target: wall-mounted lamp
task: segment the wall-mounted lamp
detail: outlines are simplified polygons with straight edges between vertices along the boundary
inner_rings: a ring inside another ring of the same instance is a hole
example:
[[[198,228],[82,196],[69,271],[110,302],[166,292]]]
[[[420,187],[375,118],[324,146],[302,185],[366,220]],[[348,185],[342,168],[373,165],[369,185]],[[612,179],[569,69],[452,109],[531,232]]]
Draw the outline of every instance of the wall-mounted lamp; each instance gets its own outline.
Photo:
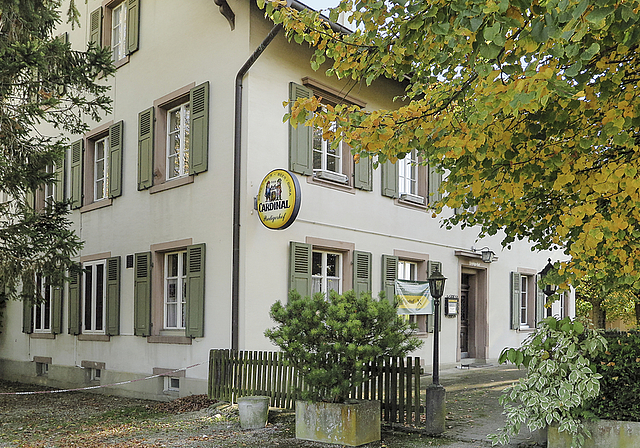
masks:
[[[480,252],[481,254],[482,261],[486,263],[490,263],[494,260],[495,254],[490,248],[485,246],[481,249],[477,249],[473,247],[471,248],[473,252]]]

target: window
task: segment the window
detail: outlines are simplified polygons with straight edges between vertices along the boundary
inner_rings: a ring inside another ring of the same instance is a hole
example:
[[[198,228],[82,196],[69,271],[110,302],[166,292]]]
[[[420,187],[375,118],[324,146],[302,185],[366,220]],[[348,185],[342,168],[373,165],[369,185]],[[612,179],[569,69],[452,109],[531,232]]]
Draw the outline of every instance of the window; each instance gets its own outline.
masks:
[[[62,164],[57,168],[54,164],[46,165],[45,172],[52,175],[54,181],[46,183],[33,194],[29,198],[36,211],[41,211],[50,206],[56,201],[64,201],[64,171],[62,168]],[[4,195],[8,200],[8,195],[5,193],[0,193],[0,203],[5,202],[1,200]]]
[[[111,10],[111,38],[112,58],[114,62],[118,62],[124,58],[127,53],[126,48],[127,22],[126,24],[127,12],[127,5],[126,1],[124,1]]]
[[[312,288],[312,293],[314,294],[319,292],[323,293],[327,296],[332,289],[339,294],[342,292],[341,287],[341,258],[340,254],[334,253],[312,251],[312,277],[313,281]]]
[[[545,308],[546,297],[537,284],[538,276],[537,271],[533,269],[519,268],[517,272],[511,272],[511,329],[525,330],[536,327],[537,323],[547,315]]]
[[[407,153],[403,159],[399,159],[395,164],[388,161],[381,165],[382,186],[381,195],[397,199],[401,204],[420,207],[438,200],[441,198],[441,194],[438,190],[442,181],[442,174],[433,167],[422,164],[417,150],[413,149],[410,153]]]
[[[176,377],[165,377],[165,391],[171,392],[175,392],[179,391],[180,385],[180,379]]]
[[[112,199],[122,194],[123,120],[113,124],[107,123],[89,132],[84,139],[75,141],[71,145],[71,159],[70,196],[72,208],[81,208],[81,212],[83,212],[110,205]]]
[[[41,338],[52,339],[54,335],[62,332],[62,288],[50,286],[47,278],[37,275],[35,281],[35,286],[40,293],[42,299],[39,303],[35,304],[27,300],[23,301],[23,332],[31,334],[31,338]]]
[[[206,248],[204,244],[192,244],[190,239],[152,245],[151,252],[135,253],[134,268],[134,335],[150,337],[149,342],[172,343],[191,343],[186,338],[204,337],[205,268]]]
[[[395,297],[395,279],[418,281],[423,281],[427,279],[427,271],[429,267],[428,255],[402,250],[394,250],[394,255],[382,255],[382,283],[381,288],[385,292],[385,296],[388,300],[393,301]],[[433,326],[433,321],[428,318],[432,315],[405,315],[404,318],[417,325],[417,331],[420,333],[427,333],[429,325]]]
[[[154,193],[193,182],[193,176],[208,171],[209,82],[197,86],[193,84],[186,86],[155,101],[154,106],[139,113],[138,118],[138,190],[150,189],[150,193]]]
[[[342,242],[311,237],[307,237],[305,243],[290,241],[289,290],[295,290],[304,297],[309,296],[316,292],[326,293],[331,290],[335,290],[340,293],[353,289],[357,295],[366,292],[371,292],[371,252],[356,251],[353,243]]]
[[[404,159],[398,160],[399,178],[399,191],[400,195],[411,195],[418,196],[418,165],[417,152],[414,148],[411,152],[406,155]]]
[[[120,324],[120,257],[110,257],[110,253],[81,256],[82,272],[70,272],[69,291],[69,334],[78,335],[87,335],[95,340],[109,340],[108,336],[119,334]]]
[[[349,176],[343,172],[348,167],[343,167],[343,159],[350,154],[347,150],[347,154],[343,154],[343,145],[341,141],[335,146],[331,140],[324,139],[322,129],[317,127],[313,127],[312,149],[313,165],[313,174],[318,178],[344,184],[349,183]],[[335,130],[335,124],[332,129]]]
[[[414,281],[417,280],[418,263],[411,261],[398,260],[398,279],[403,280],[410,280]],[[411,315],[403,315],[403,318],[407,319],[411,323],[416,325],[416,330],[421,333],[426,333],[427,329],[427,315],[423,314],[417,315],[413,314]]]
[[[104,334],[106,285],[105,276],[105,260],[101,260],[84,264],[83,287],[83,320],[82,333],[97,333]]]
[[[190,106],[188,102],[171,109],[167,113],[167,128],[166,149],[167,159],[166,164],[167,172],[167,180],[169,180],[189,174],[189,154],[190,132],[189,126],[190,116]]]
[[[521,328],[528,325],[528,289],[529,277],[524,275],[521,276],[520,301],[520,322]]]
[[[96,201],[107,198],[109,181],[108,176],[108,153],[109,141],[108,136],[96,141],[94,145],[94,153],[93,155],[94,165],[93,169],[94,201]]]
[[[48,283],[47,279],[42,277],[41,275],[38,275],[36,281],[36,285],[42,296],[43,302],[33,305],[33,329],[34,333],[51,333],[52,311],[52,288]]]
[[[36,362],[36,375],[39,376],[44,376],[48,375],[49,371],[49,365],[48,363]]]
[[[114,0],[105,2],[104,11],[102,7],[92,11],[89,17],[89,42],[97,45],[111,48],[112,59],[117,67],[127,62],[131,54],[138,50],[139,44],[139,0]]]
[[[398,263],[398,279],[407,280],[417,280],[417,269],[418,265],[416,262],[399,260]]]
[[[187,256],[186,251],[165,254],[165,266],[164,282],[165,286],[164,295],[164,328],[177,329],[185,329],[186,292]]]
[[[356,188],[368,191],[372,190],[372,162],[370,158],[360,159],[356,164],[350,148],[345,144],[341,143],[333,147],[332,142],[323,138],[321,129],[304,126],[293,127],[289,124],[289,169],[299,174],[310,176],[309,181],[316,181],[327,186],[350,190]],[[290,83],[289,88],[290,100],[294,101],[300,98],[306,98],[315,95],[322,98],[326,105],[335,105],[341,103],[350,103],[365,107],[364,103],[331,87],[310,78],[303,78],[303,85]]]

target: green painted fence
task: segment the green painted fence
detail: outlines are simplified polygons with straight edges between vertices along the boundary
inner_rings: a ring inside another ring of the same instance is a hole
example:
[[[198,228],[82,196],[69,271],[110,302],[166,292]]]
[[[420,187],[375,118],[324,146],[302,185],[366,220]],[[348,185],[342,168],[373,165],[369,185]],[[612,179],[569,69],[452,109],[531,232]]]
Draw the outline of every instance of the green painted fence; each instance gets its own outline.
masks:
[[[212,399],[233,402],[237,402],[238,397],[254,395],[262,395],[271,397],[271,406],[289,409],[293,409],[296,401],[306,386],[295,368],[286,365],[281,352],[210,350],[208,395]],[[363,385],[352,391],[351,398],[358,399],[377,400],[381,402],[382,422],[418,425],[424,418],[424,408],[420,399],[420,357],[408,357],[406,358],[381,358],[365,367],[369,378]]]

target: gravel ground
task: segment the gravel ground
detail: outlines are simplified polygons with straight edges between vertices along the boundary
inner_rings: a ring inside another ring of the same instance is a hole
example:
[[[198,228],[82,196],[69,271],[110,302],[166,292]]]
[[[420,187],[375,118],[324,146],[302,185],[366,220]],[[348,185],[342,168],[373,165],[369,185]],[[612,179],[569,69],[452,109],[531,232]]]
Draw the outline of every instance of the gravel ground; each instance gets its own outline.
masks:
[[[271,409],[267,427],[259,430],[242,430],[239,425],[237,406],[209,401],[206,396],[192,396],[165,403],[97,394],[73,392],[26,395],[0,395],[0,447],[69,448],[191,447],[212,448],[248,447],[311,448],[329,448],[338,446],[295,440],[294,417],[292,412]],[[364,448],[412,448],[432,446],[446,446],[454,448],[489,447],[486,435],[497,430],[504,420],[497,400],[502,390],[522,375],[517,369],[501,367],[485,367],[441,372],[441,382],[447,390],[447,429],[443,437],[430,437],[420,433],[419,428],[383,427],[381,441],[365,445]],[[0,392],[46,390],[35,386],[0,381]],[[529,433],[523,433],[509,446],[532,446],[535,442]],[[423,388],[431,382],[430,377],[423,377]]]

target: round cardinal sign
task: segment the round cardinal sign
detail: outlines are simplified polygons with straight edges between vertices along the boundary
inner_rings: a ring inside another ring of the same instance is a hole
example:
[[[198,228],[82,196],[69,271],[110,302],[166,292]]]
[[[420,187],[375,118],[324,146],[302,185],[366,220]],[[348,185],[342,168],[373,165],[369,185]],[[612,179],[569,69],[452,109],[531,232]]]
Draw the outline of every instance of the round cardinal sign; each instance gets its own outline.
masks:
[[[286,170],[280,169],[276,169],[267,174],[264,178],[259,188],[257,200],[257,209],[259,218],[266,227],[274,230],[285,229],[291,225],[295,220],[299,212],[301,197],[299,182],[294,174]]]

